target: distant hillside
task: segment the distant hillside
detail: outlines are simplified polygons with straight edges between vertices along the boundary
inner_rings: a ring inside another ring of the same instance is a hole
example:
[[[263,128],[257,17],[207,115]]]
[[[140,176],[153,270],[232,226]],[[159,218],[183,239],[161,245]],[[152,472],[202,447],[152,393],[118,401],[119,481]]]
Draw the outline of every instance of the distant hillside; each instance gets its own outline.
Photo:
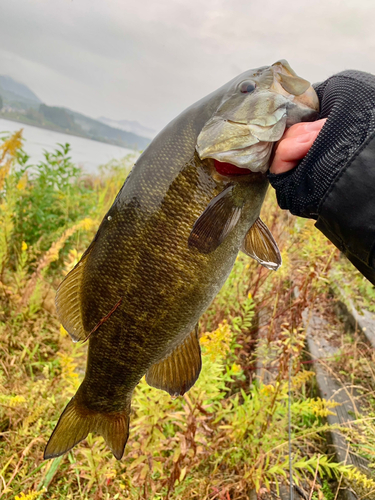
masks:
[[[113,143],[116,144],[126,143],[129,148],[141,150],[145,149],[151,141],[147,137],[142,137],[136,134],[115,128],[114,128],[96,120],[90,118],[82,114],[70,110],[66,110],[71,113],[74,118],[76,124],[79,125],[90,138],[101,141],[106,138]]]
[[[43,102],[36,96],[37,95],[33,92],[25,85],[12,79],[10,76],[0,75],[0,94],[2,97],[3,105],[8,105],[16,108],[17,109],[26,109],[30,107],[36,108]]]
[[[120,120],[119,121],[110,119],[102,116],[98,118],[98,122],[99,121],[113,127],[129,132],[146,137],[153,139],[156,135],[156,131],[150,128],[145,127],[136,121]]]
[[[49,106],[45,104],[25,85],[14,80],[10,76],[0,76],[0,117],[19,122],[83,137],[102,142],[118,145],[127,148],[138,150],[142,150],[146,148],[150,142],[149,138],[118,128],[113,127],[66,108]]]

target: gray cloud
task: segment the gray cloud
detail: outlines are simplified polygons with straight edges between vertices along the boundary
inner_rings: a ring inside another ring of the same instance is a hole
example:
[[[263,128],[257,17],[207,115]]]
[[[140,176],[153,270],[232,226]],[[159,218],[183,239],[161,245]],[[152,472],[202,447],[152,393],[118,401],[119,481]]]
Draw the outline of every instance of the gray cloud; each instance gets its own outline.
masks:
[[[159,129],[186,107],[246,69],[272,63],[285,57],[300,75],[315,82],[343,69],[354,68],[375,73],[375,34],[373,28],[375,5],[372,0],[359,0],[355,3],[336,0],[317,0],[309,2],[298,0],[182,0],[13,0],[2,3],[0,23],[0,74],[7,74],[25,83],[48,104],[66,106],[94,117],[102,115],[115,119],[137,120],[147,126]]]

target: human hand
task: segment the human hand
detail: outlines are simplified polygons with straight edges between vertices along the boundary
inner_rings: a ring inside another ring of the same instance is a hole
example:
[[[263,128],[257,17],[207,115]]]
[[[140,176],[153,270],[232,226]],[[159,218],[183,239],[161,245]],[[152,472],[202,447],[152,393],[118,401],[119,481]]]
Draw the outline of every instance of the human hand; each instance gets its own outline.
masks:
[[[275,150],[273,160],[269,171],[273,174],[280,174],[290,170],[297,166],[300,161],[304,158],[314,142],[326,121],[326,118],[312,122],[302,122],[294,125],[289,128],[278,143]]]

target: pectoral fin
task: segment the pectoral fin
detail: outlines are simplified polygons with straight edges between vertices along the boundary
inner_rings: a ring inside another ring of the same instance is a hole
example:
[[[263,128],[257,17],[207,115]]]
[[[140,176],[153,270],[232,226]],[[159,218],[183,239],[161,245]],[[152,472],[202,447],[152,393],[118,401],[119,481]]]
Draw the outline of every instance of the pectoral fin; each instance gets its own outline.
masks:
[[[276,270],[281,266],[282,261],[279,249],[269,229],[259,217],[251,227],[245,237],[241,249],[245,254],[255,259],[262,265],[268,269]]]
[[[201,354],[198,337],[198,324],[194,331],[186,338],[184,342],[180,345],[165,359],[151,366],[146,375],[146,380],[149,385],[167,392],[172,396],[182,395],[192,387],[198,378],[201,368]]]
[[[243,201],[241,197],[236,195],[235,186],[230,185],[210,202],[205,210],[195,223],[188,239],[188,246],[206,254],[215,250],[225,239],[234,228],[239,220],[242,211]]]

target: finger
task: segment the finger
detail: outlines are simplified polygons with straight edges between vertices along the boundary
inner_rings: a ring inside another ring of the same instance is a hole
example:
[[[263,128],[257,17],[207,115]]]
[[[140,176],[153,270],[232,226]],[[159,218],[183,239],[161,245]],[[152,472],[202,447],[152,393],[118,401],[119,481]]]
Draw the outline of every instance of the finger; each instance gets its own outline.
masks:
[[[295,137],[299,135],[304,134],[318,130],[320,131],[327,119],[326,118],[312,122],[301,122],[294,125],[287,129],[282,139],[291,137]]]
[[[270,173],[279,174],[288,171],[297,166],[299,162],[307,153],[317,137],[321,129],[293,137],[288,137],[281,140],[276,149],[275,154],[270,169]]]

